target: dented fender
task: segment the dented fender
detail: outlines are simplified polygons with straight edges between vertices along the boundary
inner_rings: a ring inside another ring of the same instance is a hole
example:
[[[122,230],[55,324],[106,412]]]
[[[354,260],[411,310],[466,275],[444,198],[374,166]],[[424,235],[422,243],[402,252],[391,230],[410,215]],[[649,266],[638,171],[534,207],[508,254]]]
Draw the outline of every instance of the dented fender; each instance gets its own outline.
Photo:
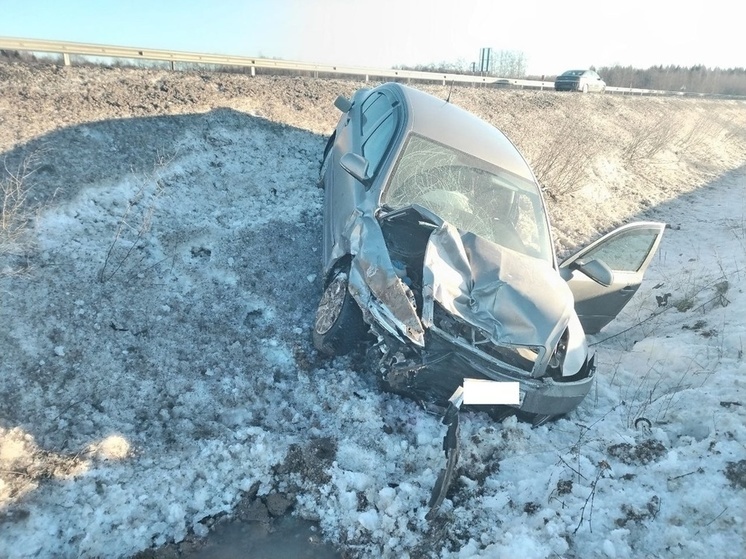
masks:
[[[359,207],[346,224],[343,237],[347,246],[335,246],[334,254],[338,259],[346,254],[352,255],[349,278],[349,286],[350,292],[364,312],[374,315],[379,322],[393,334],[407,339],[418,347],[424,347],[424,329],[408,294],[408,289],[399,277],[393,265],[379,224],[373,213]]]

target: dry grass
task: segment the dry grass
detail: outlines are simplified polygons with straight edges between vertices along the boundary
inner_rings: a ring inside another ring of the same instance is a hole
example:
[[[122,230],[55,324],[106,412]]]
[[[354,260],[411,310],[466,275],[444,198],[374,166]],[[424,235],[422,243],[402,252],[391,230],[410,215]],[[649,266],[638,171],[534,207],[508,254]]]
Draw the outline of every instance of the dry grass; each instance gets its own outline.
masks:
[[[21,256],[27,252],[32,244],[28,233],[33,217],[27,201],[30,188],[30,180],[36,169],[36,157],[27,157],[16,168],[10,168],[5,160],[3,164],[2,177],[0,177],[0,197],[2,197],[2,205],[0,209],[0,257],[13,256]],[[23,266],[3,264],[0,268],[0,276],[15,275],[22,272],[26,267]]]
[[[688,150],[695,146],[704,142],[709,138],[714,138],[720,135],[724,131],[726,123],[719,118],[710,114],[703,114],[694,122],[688,128],[684,128],[682,133],[677,142],[677,146],[682,150]]]

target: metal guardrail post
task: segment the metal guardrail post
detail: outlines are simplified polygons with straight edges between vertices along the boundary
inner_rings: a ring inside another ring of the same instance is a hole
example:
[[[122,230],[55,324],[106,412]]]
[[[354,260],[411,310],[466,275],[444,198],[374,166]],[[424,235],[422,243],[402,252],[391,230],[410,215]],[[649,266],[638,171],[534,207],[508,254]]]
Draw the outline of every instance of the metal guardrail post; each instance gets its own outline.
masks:
[[[70,56],[69,53],[62,53],[64,66],[71,66]]]

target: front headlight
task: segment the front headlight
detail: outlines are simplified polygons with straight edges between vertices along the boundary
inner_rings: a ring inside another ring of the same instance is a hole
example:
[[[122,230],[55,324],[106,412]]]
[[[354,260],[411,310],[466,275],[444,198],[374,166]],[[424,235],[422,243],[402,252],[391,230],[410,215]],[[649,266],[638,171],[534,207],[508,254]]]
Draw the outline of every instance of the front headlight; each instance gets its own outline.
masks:
[[[566,328],[551,355],[548,364],[548,368],[551,370],[562,370],[567,353],[569,336],[569,327]]]
[[[570,377],[575,375],[584,367],[589,353],[585,333],[579,320],[576,313],[573,313],[561,341],[566,340],[566,345],[564,353],[564,357],[560,370],[562,377]]]

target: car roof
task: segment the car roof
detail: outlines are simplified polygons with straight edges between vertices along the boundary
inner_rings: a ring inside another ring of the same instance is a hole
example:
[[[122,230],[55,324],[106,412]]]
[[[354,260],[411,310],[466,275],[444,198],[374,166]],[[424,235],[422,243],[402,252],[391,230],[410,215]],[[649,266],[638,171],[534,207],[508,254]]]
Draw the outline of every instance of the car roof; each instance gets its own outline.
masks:
[[[409,118],[408,127],[411,131],[479,158],[533,182],[537,182],[526,161],[510,140],[498,129],[469,112],[447,101],[436,97],[422,91],[399,84],[391,83],[391,87],[396,89],[404,99],[408,109]]]

